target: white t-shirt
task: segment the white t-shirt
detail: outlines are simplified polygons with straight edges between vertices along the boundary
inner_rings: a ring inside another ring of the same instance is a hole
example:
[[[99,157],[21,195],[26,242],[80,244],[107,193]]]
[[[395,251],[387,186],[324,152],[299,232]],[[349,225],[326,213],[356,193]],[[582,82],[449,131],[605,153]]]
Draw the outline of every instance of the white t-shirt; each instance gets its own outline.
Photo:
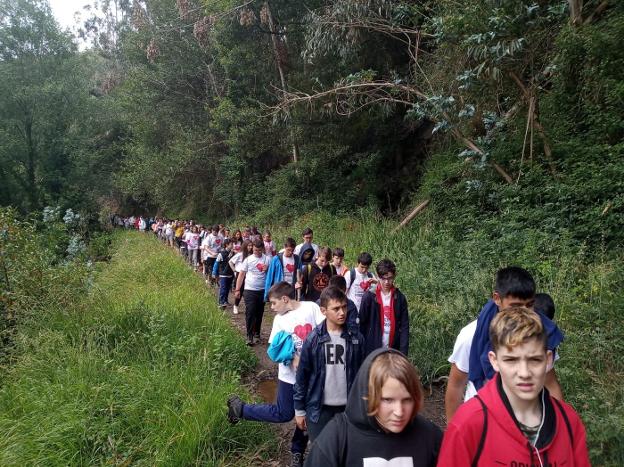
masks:
[[[184,239],[187,243],[187,248],[191,250],[193,250],[198,249],[199,245],[199,233],[193,233],[189,231],[184,234]]]
[[[284,256],[282,257],[283,269],[283,280],[287,282],[292,284],[293,276],[295,273],[295,260],[294,256],[288,257]]]
[[[389,348],[390,344],[389,339],[390,341],[391,321],[384,313],[384,323],[382,337],[382,348]],[[382,302],[384,308],[390,306],[391,298],[391,293],[386,294],[382,290],[381,294]]]
[[[373,290],[371,280],[372,278],[368,276],[368,272],[362,275],[357,269],[354,269],[355,273],[353,284],[351,284],[351,273],[347,272],[345,275],[347,286],[347,297],[354,302],[359,312],[362,298],[366,291]]]
[[[202,248],[202,259],[212,258],[216,258],[218,249],[222,246],[223,238],[220,234],[215,235],[211,233],[203,239],[201,244]],[[211,249],[210,253],[207,249]]]
[[[264,254],[259,257],[251,254],[241,263],[241,272],[246,272],[244,286],[245,290],[256,291],[264,290],[265,286],[266,275],[269,265],[269,258]]]
[[[275,245],[273,241],[271,240],[272,241],[268,242],[263,241],[264,246],[265,250],[265,255],[270,259],[276,254]]]
[[[301,301],[297,309],[292,310],[284,314],[276,314],[273,323],[271,333],[269,337],[269,345],[277,333],[284,331],[292,335],[296,355],[300,355],[301,349],[306,337],[315,327],[323,321],[324,317],[320,310],[319,306],[313,302]],[[288,365],[280,363],[278,367],[278,379],[289,384],[295,384],[296,380],[296,371],[292,362]]]
[[[473,320],[461,330],[457,337],[454,345],[453,352],[448,359],[449,363],[454,363],[459,370],[467,374],[469,373],[469,368],[470,354],[472,343],[477,327],[477,320]],[[466,388],[464,399],[464,402],[474,397],[477,393],[475,386],[471,381],[468,381]],[[554,361],[559,359],[558,351],[555,354],[552,365],[547,368],[549,372],[554,366]]]
[[[238,252],[232,257],[230,261],[234,264],[234,271],[238,273],[241,272],[242,269],[241,269],[243,261],[243,254],[242,252]]]

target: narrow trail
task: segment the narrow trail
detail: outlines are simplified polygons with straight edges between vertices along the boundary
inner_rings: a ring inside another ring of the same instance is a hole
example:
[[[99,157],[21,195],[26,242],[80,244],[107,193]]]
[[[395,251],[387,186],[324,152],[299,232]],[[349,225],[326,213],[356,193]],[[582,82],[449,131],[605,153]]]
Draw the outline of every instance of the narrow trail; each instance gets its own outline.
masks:
[[[275,362],[271,361],[267,354],[267,344],[275,313],[266,305],[261,331],[261,343],[251,347],[259,360],[254,373],[243,376],[242,382],[249,392],[264,402],[272,403],[276,400],[277,384],[277,366]],[[295,426],[294,420],[288,423],[274,424],[242,421],[241,423],[258,423],[260,429],[271,429],[275,431],[278,448],[278,454],[276,458],[259,465],[263,467],[280,467],[290,465],[290,442]],[[425,403],[421,414],[444,429],[446,425],[444,413],[444,386],[439,383],[425,387]],[[224,312],[230,319],[233,326],[240,332],[242,336],[246,336],[245,321],[244,300],[239,307],[239,314],[232,314],[232,307],[225,308]],[[208,285],[211,290],[218,294],[218,288]],[[234,304],[234,296],[230,293],[229,302]]]

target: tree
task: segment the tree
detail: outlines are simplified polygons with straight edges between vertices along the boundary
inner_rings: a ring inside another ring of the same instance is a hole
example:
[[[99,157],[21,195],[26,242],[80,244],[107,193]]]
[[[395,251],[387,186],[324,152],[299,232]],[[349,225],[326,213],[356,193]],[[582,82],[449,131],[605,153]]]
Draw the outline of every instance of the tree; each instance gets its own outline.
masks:
[[[59,29],[46,2],[38,0],[0,0],[0,10],[6,13],[1,17],[0,38],[0,147],[0,173],[12,190],[2,193],[1,204],[12,204],[25,209],[36,209],[49,200],[58,199],[63,190],[68,168],[68,155],[63,137],[75,121],[73,116],[85,95],[80,92],[85,86],[76,49],[70,37]]]

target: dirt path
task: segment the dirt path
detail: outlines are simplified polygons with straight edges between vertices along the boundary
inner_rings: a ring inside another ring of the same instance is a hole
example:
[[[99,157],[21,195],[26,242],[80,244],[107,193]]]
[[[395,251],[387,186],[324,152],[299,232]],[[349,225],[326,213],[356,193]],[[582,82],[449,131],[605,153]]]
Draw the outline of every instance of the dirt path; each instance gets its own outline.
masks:
[[[243,385],[251,392],[263,401],[271,403],[275,401],[277,388],[277,366],[267,355],[267,341],[271,330],[273,319],[275,315],[266,305],[261,332],[261,344],[254,345],[252,349],[258,358],[258,363],[255,373],[243,376]],[[275,431],[278,448],[278,457],[260,465],[264,467],[280,467],[290,465],[290,440],[295,427],[294,421],[282,424],[264,424],[267,428]],[[446,424],[444,413],[444,385],[434,385],[425,389],[425,405],[421,414],[443,428]],[[244,302],[242,301],[237,315],[232,314],[232,307],[228,307],[224,312],[242,335],[246,335],[245,325]],[[234,303],[234,296],[230,294],[230,303]]]

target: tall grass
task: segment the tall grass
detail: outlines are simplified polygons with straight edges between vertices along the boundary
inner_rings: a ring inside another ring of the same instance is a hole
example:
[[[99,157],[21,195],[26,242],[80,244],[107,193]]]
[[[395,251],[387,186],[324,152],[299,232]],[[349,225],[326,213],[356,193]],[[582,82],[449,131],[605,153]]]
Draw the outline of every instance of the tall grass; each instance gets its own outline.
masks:
[[[270,455],[270,434],[251,425],[230,426],[225,419],[225,401],[228,393],[241,391],[238,375],[253,368],[255,358],[215,304],[214,297],[174,252],[163,248],[150,236],[133,233],[116,235],[113,260],[97,274],[90,291],[77,297],[73,305],[63,309],[50,309],[21,329],[17,339],[18,355],[13,365],[3,371],[0,392],[0,466],[41,465],[237,465],[253,463],[252,457]]]
[[[345,247],[348,265],[354,265],[359,252],[368,251],[374,256],[374,263],[385,256],[398,264],[397,286],[407,295],[410,312],[410,358],[419,369],[425,381],[431,381],[434,377],[448,374],[449,366],[447,360],[459,329],[478,316],[479,309],[491,295],[495,272],[500,267],[512,264],[522,265],[535,275],[540,291],[551,293],[557,306],[556,320],[567,336],[560,349],[561,358],[556,366],[566,399],[579,411],[587,426],[592,460],[595,465],[624,465],[624,358],[624,327],[621,323],[620,312],[624,307],[624,254],[612,252],[590,256],[578,245],[564,237],[553,239],[538,229],[510,228],[508,234],[493,239],[478,231],[468,233],[460,240],[429,221],[416,222],[395,234],[391,233],[397,223],[362,210],[357,216],[337,217],[328,213],[313,213],[289,226],[274,226],[270,229],[278,246],[288,235],[299,239],[303,227],[310,226],[314,229],[315,242],[332,247]]]

